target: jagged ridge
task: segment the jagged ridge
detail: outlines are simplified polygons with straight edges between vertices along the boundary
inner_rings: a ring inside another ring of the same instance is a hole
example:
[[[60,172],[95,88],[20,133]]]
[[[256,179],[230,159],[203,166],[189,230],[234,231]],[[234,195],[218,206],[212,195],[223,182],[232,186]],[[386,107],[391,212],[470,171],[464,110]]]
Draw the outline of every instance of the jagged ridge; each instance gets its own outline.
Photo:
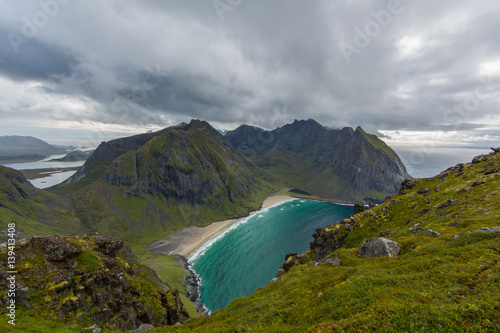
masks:
[[[227,133],[226,138],[242,153],[253,160],[258,165],[278,175],[283,175],[283,179],[291,186],[300,187],[309,192],[324,198],[332,198],[350,202],[361,200],[381,202],[388,195],[396,193],[402,180],[408,177],[405,167],[395,152],[376,136],[367,134],[364,130],[359,127],[354,131],[351,127],[340,130],[329,130],[310,118],[309,120],[297,121],[274,130],[269,131],[245,125]]]

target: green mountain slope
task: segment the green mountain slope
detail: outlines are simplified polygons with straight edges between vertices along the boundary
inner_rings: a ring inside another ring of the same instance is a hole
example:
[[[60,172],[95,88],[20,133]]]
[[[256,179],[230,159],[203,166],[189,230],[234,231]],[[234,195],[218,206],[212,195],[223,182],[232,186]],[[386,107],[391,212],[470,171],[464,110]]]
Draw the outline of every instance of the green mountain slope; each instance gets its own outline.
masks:
[[[474,158],[473,163],[457,165],[432,178],[405,181],[399,194],[387,199],[383,204],[358,213],[336,225],[317,232],[315,242],[311,243],[312,250],[300,256],[289,256],[285,265],[290,271],[248,297],[235,300],[227,308],[214,312],[210,317],[192,320],[174,329],[158,329],[154,332],[339,332],[343,331],[356,332],[496,332],[500,331],[500,152]],[[363,242],[383,235],[400,245],[400,256],[364,258],[358,257],[358,249]]]
[[[73,215],[73,211],[69,201],[62,197],[35,188],[29,183],[21,172],[6,167],[0,166],[0,230],[6,230],[9,223],[16,223],[18,232],[22,234],[74,233],[83,232],[78,219]],[[4,240],[5,236],[0,234],[0,241]]]
[[[78,172],[66,184],[55,187],[51,193],[72,197],[76,216],[78,216],[87,231],[137,238],[137,234],[147,238],[152,235],[157,238],[189,226],[204,225],[217,220],[242,215],[258,207],[271,190],[265,180],[268,176],[250,161],[236,151],[223,136],[205,122],[194,120],[189,124],[183,124],[155,133],[117,140],[101,144]]]
[[[305,121],[297,121],[272,131],[268,131],[245,125],[227,133],[225,137],[243,154],[251,159],[259,166],[273,173],[289,186],[294,187],[321,197],[335,199],[347,202],[366,201],[381,202],[387,195],[391,195],[397,192],[399,185],[408,175],[403,164],[395,152],[376,136],[367,134],[364,130],[359,127],[355,130],[351,128],[345,128],[341,130],[329,130],[312,119]]]

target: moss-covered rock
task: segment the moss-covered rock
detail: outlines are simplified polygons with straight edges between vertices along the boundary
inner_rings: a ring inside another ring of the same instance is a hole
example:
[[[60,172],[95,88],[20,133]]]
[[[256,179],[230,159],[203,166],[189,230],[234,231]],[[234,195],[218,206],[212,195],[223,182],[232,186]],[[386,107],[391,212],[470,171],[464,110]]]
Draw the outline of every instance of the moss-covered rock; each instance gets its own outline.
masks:
[[[110,236],[92,235],[63,237],[50,235],[33,237],[25,241],[19,241],[16,250],[16,268],[18,272],[16,282],[18,289],[16,296],[17,303],[30,310],[25,315],[39,317],[48,317],[52,320],[67,323],[79,323],[83,325],[97,324],[112,330],[132,330],[144,323],[156,326],[170,325],[185,321],[189,316],[183,305],[177,290],[169,288],[151,269],[136,263],[130,263],[116,256],[116,252],[124,243],[120,240]],[[2,290],[7,290],[9,274],[3,269],[0,273],[0,286]],[[0,263],[4,268],[7,264],[7,251],[0,253]],[[5,294],[0,299],[0,307],[5,309],[9,300]]]

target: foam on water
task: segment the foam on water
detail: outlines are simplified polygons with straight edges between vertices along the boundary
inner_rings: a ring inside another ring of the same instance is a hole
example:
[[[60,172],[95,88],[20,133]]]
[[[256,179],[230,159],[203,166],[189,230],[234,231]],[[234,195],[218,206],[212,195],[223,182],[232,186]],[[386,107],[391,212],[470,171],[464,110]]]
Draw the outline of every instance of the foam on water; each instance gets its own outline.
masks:
[[[201,278],[200,289],[200,301],[209,312],[225,307],[235,298],[247,296],[257,289],[265,285],[275,277],[284,260],[285,255],[294,252],[301,253],[309,250],[309,243],[313,240],[312,236],[316,228],[325,227],[338,222],[353,212],[353,208],[329,203],[299,199],[296,199],[274,205],[258,213],[240,220],[213,237],[192,255],[188,259],[193,269]]]

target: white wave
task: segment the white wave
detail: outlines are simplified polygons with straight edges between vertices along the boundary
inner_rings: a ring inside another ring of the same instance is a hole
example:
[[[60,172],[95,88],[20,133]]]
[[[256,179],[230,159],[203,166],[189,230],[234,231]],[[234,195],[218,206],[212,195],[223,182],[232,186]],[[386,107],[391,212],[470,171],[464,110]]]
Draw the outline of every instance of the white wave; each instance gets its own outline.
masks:
[[[232,224],[228,228],[224,229],[213,236],[198,249],[192,254],[187,258],[189,263],[192,263],[205,254],[208,249],[218,241],[223,238],[226,234],[236,229],[241,225],[246,223],[250,221],[255,215],[251,215],[241,219]],[[291,199],[277,203],[257,212],[259,213],[258,217],[263,216],[272,208],[276,207],[288,202],[294,201],[299,199]]]

